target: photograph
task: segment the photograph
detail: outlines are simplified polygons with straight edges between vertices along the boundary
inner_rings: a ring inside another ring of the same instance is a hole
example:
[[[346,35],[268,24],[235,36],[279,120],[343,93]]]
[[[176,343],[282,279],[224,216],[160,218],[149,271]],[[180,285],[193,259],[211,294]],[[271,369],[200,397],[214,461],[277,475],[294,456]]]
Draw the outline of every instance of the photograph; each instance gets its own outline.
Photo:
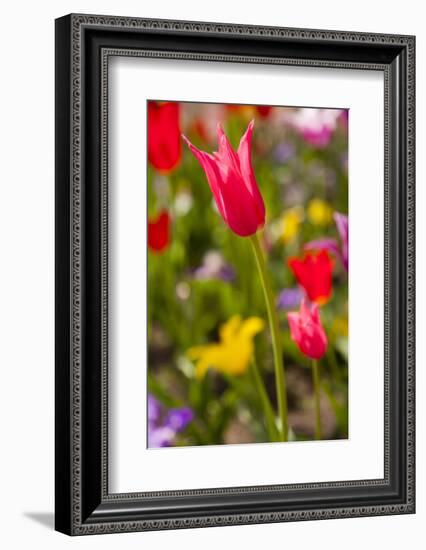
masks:
[[[207,103],[154,98],[147,101],[147,318],[146,329],[148,341],[147,366],[147,448],[258,443],[274,443],[348,439],[349,306],[348,299],[349,256],[348,109],[313,106],[289,106]]]

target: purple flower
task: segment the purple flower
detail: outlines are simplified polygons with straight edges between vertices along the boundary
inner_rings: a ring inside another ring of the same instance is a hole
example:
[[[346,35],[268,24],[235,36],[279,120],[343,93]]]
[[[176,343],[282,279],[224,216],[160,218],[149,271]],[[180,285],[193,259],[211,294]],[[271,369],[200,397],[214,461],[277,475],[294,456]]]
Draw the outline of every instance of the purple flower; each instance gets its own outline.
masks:
[[[280,309],[290,310],[291,309],[297,309],[299,306],[304,295],[302,291],[297,287],[292,288],[287,288],[281,291],[277,299],[277,308]]]
[[[149,394],[148,395],[148,418],[150,423],[156,422],[159,420],[161,413],[161,406],[159,402],[153,395]]]
[[[319,239],[309,242],[304,245],[304,248],[308,250],[327,250],[334,254],[342,263],[346,271],[348,271],[349,255],[348,242],[349,238],[348,217],[342,213],[334,212],[333,216],[340,239],[340,245],[335,239],[329,238],[325,238]]]
[[[193,418],[193,412],[189,407],[175,408],[167,410],[152,394],[148,394],[148,448],[154,448],[167,447],[173,445],[177,434],[183,431]]]
[[[229,283],[235,279],[235,272],[231,266],[226,263],[222,255],[216,251],[209,251],[204,255],[202,265],[195,270],[193,275],[195,279],[202,280],[221,280]]]
[[[170,409],[167,415],[166,420],[166,425],[167,425],[177,432],[181,431],[192,421],[193,417],[192,410],[188,407],[181,408]]]
[[[336,226],[339,234],[341,246],[341,256],[342,262],[347,272],[348,271],[349,255],[348,245],[349,237],[348,217],[345,215],[338,212],[335,212],[333,216],[335,221]]]
[[[168,447],[172,445],[174,439],[175,433],[172,429],[166,426],[157,426],[159,427],[152,426],[148,426],[148,448],[155,448]]]
[[[293,145],[290,143],[283,141],[277,145],[273,152],[273,156],[276,161],[280,163],[285,163],[293,157],[295,152]]]

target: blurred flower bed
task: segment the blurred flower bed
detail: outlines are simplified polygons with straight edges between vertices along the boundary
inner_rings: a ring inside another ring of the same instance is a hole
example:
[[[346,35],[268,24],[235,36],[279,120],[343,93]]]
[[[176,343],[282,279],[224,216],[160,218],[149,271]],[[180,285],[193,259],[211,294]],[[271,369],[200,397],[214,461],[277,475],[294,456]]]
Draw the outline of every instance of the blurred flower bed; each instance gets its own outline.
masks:
[[[347,156],[348,148],[348,114],[346,110],[163,102],[148,102],[148,447],[348,438],[348,190]],[[265,264],[275,311],[270,313],[259,273],[259,260]],[[275,315],[278,329],[278,342],[274,342],[273,319]],[[259,245],[253,255],[253,237]]]

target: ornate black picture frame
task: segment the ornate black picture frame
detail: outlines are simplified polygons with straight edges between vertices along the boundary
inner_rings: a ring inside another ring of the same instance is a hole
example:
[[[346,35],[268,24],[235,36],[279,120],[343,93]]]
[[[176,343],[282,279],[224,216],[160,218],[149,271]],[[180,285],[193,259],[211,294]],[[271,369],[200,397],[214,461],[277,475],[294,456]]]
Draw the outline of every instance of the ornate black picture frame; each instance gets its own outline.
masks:
[[[414,397],[414,354],[415,154],[415,37],[407,36],[205,23],[72,14],[56,20],[56,530],[72,535],[133,531],[415,513]],[[376,70],[384,74],[385,239],[385,288],[384,479],[289,485],[236,487],[148,493],[112,494],[108,493],[107,444],[108,365],[107,342],[107,239],[108,217],[107,125],[108,119],[107,82],[108,58],[115,55],[208,61],[219,61]]]

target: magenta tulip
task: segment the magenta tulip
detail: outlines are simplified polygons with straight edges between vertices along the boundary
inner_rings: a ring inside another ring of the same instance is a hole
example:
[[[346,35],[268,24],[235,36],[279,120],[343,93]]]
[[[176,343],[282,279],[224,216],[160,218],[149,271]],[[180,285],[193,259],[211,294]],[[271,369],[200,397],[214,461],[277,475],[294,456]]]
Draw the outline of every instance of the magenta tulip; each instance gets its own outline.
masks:
[[[287,314],[292,339],[296,342],[301,352],[311,359],[319,360],[325,354],[328,344],[326,335],[319,316],[318,305],[314,304],[309,308],[304,300],[302,300],[299,312],[292,312]]]
[[[254,121],[251,121],[245,133],[241,139],[237,152],[233,150],[220,124],[217,128],[218,142],[218,151],[211,154],[197,149],[184,135],[183,138],[192,152],[203,168],[220,214],[225,222],[236,235],[245,237],[253,235],[265,224],[265,206],[257,185],[251,162],[251,143]]]

